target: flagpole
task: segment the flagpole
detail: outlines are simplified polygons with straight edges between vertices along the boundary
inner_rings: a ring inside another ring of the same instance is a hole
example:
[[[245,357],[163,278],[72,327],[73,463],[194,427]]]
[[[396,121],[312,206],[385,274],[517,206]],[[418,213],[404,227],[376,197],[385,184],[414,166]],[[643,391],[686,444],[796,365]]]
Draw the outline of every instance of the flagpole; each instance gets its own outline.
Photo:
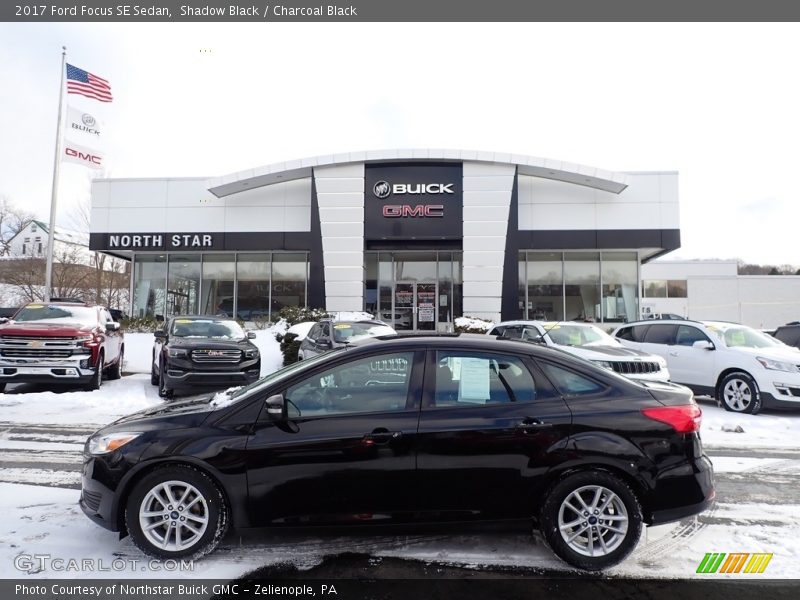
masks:
[[[52,288],[53,261],[55,237],[55,226],[59,177],[60,156],[62,141],[62,117],[64,86],[66,47],[62,46],[62,61],[61,65],[58,113],[57,130],[54,157],[54,162],[48,237],[44,297],[44,301],[49,302],[51,298]]]

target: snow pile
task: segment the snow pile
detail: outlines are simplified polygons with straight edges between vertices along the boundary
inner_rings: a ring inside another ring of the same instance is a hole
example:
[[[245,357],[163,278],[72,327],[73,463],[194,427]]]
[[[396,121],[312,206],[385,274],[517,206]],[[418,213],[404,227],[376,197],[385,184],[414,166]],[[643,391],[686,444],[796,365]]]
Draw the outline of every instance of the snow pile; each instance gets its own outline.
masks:
[[[459,317],[455,319],[455,324],[456,328],[470,330],[476,330],[476,329],[488,332],[493,327],[494,322],[472,317]]]
[[[763,411],[757,415],[737,414],[726,411],[709,399],[699,398],[698,402],[703,412],[701,428],[701,435],[705,447],[730,448],[778,448],[797,449],[800,437],[800,415],[795,412],[775,412]]]

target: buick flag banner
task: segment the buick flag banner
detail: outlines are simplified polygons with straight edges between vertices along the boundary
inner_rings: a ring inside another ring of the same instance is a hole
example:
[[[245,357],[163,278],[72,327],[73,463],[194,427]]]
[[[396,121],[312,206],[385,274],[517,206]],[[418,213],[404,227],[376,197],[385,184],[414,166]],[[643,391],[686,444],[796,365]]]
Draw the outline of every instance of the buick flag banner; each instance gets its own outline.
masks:
[[[86,111],[68,104],[67,111],[66,133],[75,139],[79,139],[85,142],[96,144],[102,140],[102,133],[104,129],[100,121],[96,115],[91,112]]]

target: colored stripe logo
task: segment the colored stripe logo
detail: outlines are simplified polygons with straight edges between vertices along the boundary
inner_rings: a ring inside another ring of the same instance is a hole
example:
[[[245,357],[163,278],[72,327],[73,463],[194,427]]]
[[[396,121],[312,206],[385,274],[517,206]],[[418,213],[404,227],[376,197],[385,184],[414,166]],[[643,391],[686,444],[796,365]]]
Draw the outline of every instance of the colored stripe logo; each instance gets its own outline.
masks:
[[[719,573],[732,574],[745,573],[752,574],[763,573],[766,569],[773,556],[773,553],[706,553],[697,568],[696,572],[704,574],[714,574]]]

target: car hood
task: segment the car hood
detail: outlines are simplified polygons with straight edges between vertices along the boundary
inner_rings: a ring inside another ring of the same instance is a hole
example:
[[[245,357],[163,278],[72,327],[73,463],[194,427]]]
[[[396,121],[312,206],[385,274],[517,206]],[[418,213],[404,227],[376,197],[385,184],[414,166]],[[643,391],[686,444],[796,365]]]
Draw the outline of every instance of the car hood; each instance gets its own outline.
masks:
[[[638,350],[621,346],[603,345],[594,345],[590,346],[556,346],[559,348],[578,357],[590,360],[623,360],[642,359],[657,360],[654,355]]]
[[[28,322],[11,322],[0,325],[0,335],[48,336],[73,337],[90,334],[93,330],[93,326],[77,323],[71,323],[67,322],[63,323],[41,322],[34,321]]]
[[[151,429],[192,427],[199,426],[215,409],[210,403],[214,394],[208,394],[197,398],[160,404],[122,417],[108,425],[101,430],[105,433],[116,430],[131,430],[146,431]]]
[[[796,348],[788,346],[784,347],[756,348],[744,347],[729,347],[729,349],[746,353],[754,357],[759,356],[775,360],[790,362],[793,364],[800,364],[800,351]]]

